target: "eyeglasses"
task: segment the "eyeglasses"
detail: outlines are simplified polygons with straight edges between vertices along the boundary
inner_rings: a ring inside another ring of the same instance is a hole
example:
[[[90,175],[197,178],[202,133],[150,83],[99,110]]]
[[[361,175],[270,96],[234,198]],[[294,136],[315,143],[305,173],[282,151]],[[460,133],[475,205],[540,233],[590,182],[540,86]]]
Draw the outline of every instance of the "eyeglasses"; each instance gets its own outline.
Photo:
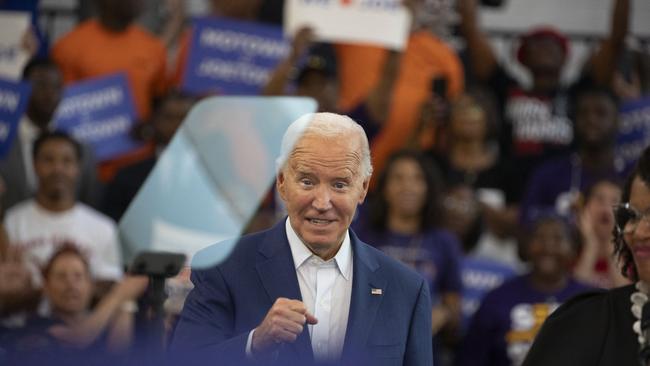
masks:
[[[645,221],[648,225],[650,222],[650,208],[649,208],[642,212],[638,211],[628,203],[625,203],[614,206],[614,214],[616,229],[619,234],[633,234],[641,221]]]

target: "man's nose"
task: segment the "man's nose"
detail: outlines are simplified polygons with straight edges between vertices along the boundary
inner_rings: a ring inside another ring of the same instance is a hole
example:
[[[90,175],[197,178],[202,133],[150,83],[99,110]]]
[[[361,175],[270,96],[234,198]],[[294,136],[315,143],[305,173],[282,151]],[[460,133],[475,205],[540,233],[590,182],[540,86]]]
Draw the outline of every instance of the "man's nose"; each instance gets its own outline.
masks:
[[[63,283],[67,290],[68,289],[73,288],[76,284],[75,277],[71,275],[65,275],[64,277],[63,275],[62,281]]]
[[[312,204],[313,207],[320,211],[324,211],[330,209],[332,205],[331,204],[331,193],[328,187],[323,184],[316,189],[314,193],[315,195]]]
[[[58,172],[62,171],[65,169],[66,165],[65,161],[62,159],[54,159],[51,161],[51,165],[52,169]]]

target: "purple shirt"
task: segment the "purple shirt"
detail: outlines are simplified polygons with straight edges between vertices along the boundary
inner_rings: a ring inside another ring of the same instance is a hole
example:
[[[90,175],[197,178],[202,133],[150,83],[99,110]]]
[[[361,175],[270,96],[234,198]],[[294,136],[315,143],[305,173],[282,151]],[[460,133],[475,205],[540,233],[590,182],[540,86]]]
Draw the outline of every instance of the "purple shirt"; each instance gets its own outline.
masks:
[[[428,282],[433,304],[437,304],[440,300],[440,294],[449,292],[462,293],[462,284],[460,272],[461,260],[460,246],[456,238],[449,232],[439,229],[432,229],[418,235],[407,235],[386,231],[380,232],[372,229],[357,220],[353,225],[355,232],[361,240],[381,250],[388,255],[410,266],[420,273],[424,279]]]
[[[528,182],[521,206],[520,221],[525,224],[531,223],[541,216],[552,212],[568,216],[571,206],[571,192],[583,192],[597,182],[604,179],[616,181],[622,181],[627,174],[630,167],[620,163],[615,169],[604,169],[597,171],[586,170],[581,163],[577,154],[571,154],[548,161],[537,168],[532,174]]]
[[[543,293],[533,288],[530,281],[530,275],[524,275],[513,278],[486,295],[470,324],[467,334],[457,355],[456,366],[500,366],[521,365],[536,335],[544,321],[559,305],[568,299],[591,288],[572,279],[561,290],[551,293]]]

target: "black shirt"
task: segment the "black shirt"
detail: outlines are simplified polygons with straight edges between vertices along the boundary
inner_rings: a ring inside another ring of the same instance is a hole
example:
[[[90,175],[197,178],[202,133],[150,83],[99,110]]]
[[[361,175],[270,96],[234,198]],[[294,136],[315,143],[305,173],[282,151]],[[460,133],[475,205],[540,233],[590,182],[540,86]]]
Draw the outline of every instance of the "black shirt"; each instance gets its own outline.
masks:
[[[607,365],[636,366],[640,364],[638,359],[639,345],[636,334],[632,329],[635,319],[631,312],[631,295],[635,290],[633,284],[603,292],[594,292],[578,296],[561,306],[545,321],[522,366],[603,366]]]

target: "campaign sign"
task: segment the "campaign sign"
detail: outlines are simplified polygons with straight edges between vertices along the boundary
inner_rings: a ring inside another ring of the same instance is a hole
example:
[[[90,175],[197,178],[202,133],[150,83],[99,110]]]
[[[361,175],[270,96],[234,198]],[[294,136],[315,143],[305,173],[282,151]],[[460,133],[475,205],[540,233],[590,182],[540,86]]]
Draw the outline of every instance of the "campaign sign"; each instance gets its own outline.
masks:
[[[278,63],[285,58],[290,50],[290,44],[284,37],[281,28],[277,27],[211,17],[194,19],[192,38],[187,64],[181,89],[191,93],[202,94],[257,95],[267,82]]]
[[[109,160],[139,147],[140,143],[134,140],[130,135],[135,119],[135,111],[132,97],[125,74],[121,73],[72,84],[65,89],[63,97],[54,117],[55,129],[66,131],[79,141],[92,146],[98,160],[102,161]]]
[[[637,160],[644,148],[650,145],[650,95],[642,98],[624,103],[620,108],[619,123],[619,133],[617,139],[616,155],[627,165],[633,163]]]
[[[462,314],[461,329],[464,331],[467,327],[471,318],[478,308],[484,296],[493,289],[499,286],[506,280],[516,275],[516,273],[512,268],[488,259],[469,257],[464,257],[462,264],[461,273],[463,285],[463,290],[461,304],[461,316]]]
[[[286,35],[294,35],[301,27],[308,26],[313,29],[317,40],[333,42],[370,44],[398,50],[405,48],[411,27],[411,16],[400,0],[286,0],[285,5],[285,18],[284,27]]]
[[[18,124],[27,106],[31,90],[31,86],[27,83],[23,82],[16,82],[0,79],[0,158],[4,158],[11,146],[12,141],[14,140],[17,132]]]
[[[29,30],[30,22],[30,15],[26,12],[0,11],[0,76],[13,80],[20,80],[22,71],[30,56],[22,45],[22,39]]]

